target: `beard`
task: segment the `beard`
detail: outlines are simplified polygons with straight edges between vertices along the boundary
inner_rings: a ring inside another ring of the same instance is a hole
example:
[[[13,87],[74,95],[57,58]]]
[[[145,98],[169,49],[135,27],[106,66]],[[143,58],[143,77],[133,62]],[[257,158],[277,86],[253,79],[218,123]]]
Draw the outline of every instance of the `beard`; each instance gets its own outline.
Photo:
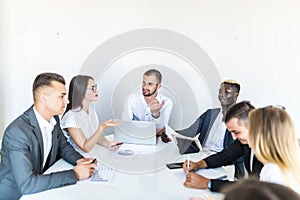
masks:
[[[149,97],[156,93],[157,89],[157,86],[154,91],[152,93],[148,90],[144,90],[142,89],[143,96],[145,97]]]

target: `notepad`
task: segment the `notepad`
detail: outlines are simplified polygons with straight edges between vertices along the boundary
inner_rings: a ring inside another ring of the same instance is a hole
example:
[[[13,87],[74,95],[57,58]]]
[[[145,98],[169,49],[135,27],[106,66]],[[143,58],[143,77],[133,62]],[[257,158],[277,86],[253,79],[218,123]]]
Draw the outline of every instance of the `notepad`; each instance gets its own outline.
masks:
[[[97,168],[92,176],[91,175],[90,181],[107,182],[111,182],[113,179],[115,174],[115,170],[111,168],[107,167],[101,167]]]

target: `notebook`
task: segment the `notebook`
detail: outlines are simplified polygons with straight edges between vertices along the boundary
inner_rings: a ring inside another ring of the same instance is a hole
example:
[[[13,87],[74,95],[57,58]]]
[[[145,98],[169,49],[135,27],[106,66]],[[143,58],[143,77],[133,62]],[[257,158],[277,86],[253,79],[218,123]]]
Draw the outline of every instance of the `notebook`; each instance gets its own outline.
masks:
[[[123,121],[117,126],[113,127],[114,131],[114,140],[126,143],[133,144],[152,145],[156,145],[156,123],[154,122],[138,121]]]

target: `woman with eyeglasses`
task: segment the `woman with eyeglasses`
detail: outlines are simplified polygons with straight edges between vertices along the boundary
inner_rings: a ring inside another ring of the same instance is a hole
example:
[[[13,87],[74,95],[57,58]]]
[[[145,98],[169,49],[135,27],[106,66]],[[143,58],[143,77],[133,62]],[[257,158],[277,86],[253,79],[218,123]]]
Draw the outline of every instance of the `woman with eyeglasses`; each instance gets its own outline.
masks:
[[[75,149],[81,153],[90,152],[93,147],[97,144],[104,146],[113,150],[117,150],[118,146],[116,141],[111,141],[107,140],[103,134],[103,131],[108,127],[112,127],[118,125],[119,121],[114,121],[111,119],[104,122],[99,126],[98,118],[96,112],[92,103],[98,100],[98,92],[97,85],[94,80],[91,76],[79,75],[72,78],[69,87],[69,92],[68,97],[70,102],[67,106],[66,110],[62,118],[61,126],[69,142],[73,145]]]
[[[287,186],[299,193],[300,193],[300,151],[299,146],[294,129],[293,123],[288,113],[282,108],[271,106],[269,106],[264,108],[256,109],[250,112],[249,117],[249,145],[254,151],[255,156],[264,164],[260,174],[260,180],[262,181],[271,182]]]

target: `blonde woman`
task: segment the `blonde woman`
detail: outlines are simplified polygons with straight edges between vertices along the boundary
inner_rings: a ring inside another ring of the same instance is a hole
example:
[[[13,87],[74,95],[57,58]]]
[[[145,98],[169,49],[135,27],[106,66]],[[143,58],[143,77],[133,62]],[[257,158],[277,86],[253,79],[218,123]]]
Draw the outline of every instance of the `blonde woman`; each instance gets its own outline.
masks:
[[[287,186],[300,193],[300,151],[299,146],[294,129],[293,123],[289,115],[282,106],[282,108],[271,106],[269,106],[264,108],[256,109],[250,112],[249,121],[249,145],[254,151],[255,155],[264,165],[260,174],[260,180],[263,181],[281,184]]]

